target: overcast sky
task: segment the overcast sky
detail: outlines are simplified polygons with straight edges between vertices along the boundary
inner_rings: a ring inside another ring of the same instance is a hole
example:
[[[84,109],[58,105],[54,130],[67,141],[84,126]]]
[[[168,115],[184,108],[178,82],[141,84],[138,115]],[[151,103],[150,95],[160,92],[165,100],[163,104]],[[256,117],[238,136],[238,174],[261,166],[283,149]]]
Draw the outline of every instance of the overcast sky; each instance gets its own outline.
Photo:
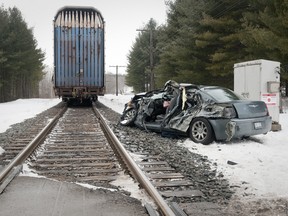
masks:
[[[166,23],[166,12],[167,8],[165,4],[165,0],[48,0],[0,0],[0,4],[6,8],[16,6],[21,12],[23,17],[27,23],[29,28],[33,27],[34,31],[34,36],[38,42],[38,46],[46,53],[46,59],[44,63],[49,66],[53,66],[53,20],[58,10],[64,6],[91,6],[99,10],[104,18],[105,22],[106,32],[105,36],[106,38],[105,48],[106,56],[106,72],[110,72],[115,73],[115,68],[109,67],[117,65],[122,66],[128,64],[127,56],[135,39],[139,33],[135,30],[141,28],[152,18],[160,25]],[[119,68],[119,73],[123,73],[126,68]]]

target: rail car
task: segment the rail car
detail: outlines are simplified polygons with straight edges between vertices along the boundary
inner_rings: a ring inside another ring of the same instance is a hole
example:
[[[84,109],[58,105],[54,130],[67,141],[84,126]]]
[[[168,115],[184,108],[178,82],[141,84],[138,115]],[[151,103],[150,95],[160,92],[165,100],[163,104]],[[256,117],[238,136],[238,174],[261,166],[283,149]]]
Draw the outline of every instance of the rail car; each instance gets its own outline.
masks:
[[[61,97],[63,101],[75,100],[81,102],[89,100],[90,101],[96,101],[99,95],[104,95],[105,91],[104,72],[105,68],[104,67],[105,62],[104,57],[104,43],[105,23],[102,14],[96,9],[92,7],[62,7],[56,14],[53,21],[54,27],[54,73],[53,78],[55,95]]]

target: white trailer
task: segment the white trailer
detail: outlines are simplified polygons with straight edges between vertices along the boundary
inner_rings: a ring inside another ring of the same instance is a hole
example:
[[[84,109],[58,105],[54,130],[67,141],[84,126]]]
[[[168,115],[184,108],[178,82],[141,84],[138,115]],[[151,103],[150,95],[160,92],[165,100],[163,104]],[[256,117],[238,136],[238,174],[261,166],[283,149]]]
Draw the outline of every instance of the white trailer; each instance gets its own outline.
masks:
[[[234,91],[237,93],[250,100],[261,100],[265,102],[267,106],[273,122],[272,130],[280,130],[281,128],[279,121],[280,99],[280,62],[259,59],[259,60],[248,61],[234,64]]]

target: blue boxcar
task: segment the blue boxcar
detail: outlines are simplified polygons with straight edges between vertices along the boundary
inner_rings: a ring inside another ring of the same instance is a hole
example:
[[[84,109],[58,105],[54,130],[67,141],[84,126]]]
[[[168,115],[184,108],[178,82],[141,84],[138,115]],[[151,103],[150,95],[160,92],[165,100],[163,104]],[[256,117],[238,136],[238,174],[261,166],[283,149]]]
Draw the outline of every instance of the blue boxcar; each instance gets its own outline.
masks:
[[[104,20],[100,12],[96,9],[92,7],[64,7],[58,11],[54,19],[54,86],[55,94],[64,100],[75,99],[80,99],[81,101],[85,99],[96,100],[98,95],[103,95],[105,91],[104,80]]]

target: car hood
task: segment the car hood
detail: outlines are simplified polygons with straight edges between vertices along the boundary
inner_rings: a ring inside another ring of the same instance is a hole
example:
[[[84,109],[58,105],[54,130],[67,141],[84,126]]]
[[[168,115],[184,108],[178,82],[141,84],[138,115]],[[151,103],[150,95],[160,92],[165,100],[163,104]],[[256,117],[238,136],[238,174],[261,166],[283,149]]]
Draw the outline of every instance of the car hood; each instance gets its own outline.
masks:
[[[241,100],[243,101],[236,101],[232,103],[236,110],[239,119],[250,118],[267,116],[268,114],[268,110],[266,105],[265,102],[261,101],[245,101]]]

